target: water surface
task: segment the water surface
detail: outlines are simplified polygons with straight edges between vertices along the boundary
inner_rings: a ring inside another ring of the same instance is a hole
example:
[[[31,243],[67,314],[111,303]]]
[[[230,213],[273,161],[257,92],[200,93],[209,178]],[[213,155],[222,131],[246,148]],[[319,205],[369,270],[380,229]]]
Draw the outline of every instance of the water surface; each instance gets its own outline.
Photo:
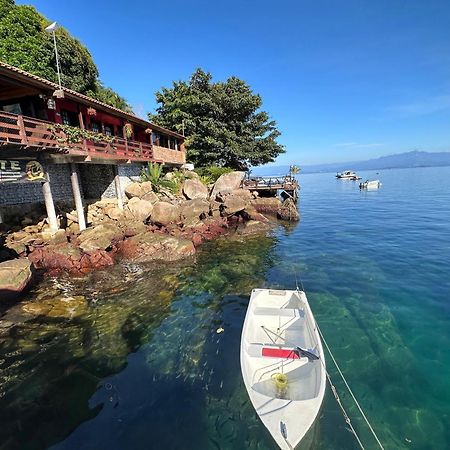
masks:
[[[276,449],[272,441],[254,413],[241,380],[239,361],[240,334],[250,291],[254,287],[295,288],[296,279],[302,281],[319,325],[386,449],[449,449],[450,443],[450,168],[425,168],[362,173],[363,177],[380,178],[383,184],[380,190],[360,193],[356,182],[334,180],[332,174],[301,175],[301,224],[277,227],[267,236],[224,238],[204,245],[195,259],[169,266],[122,265],[90,275],[87,279],[49,279],[33,290],[25,301],[4,311],[0,323],[0,445],[1,449]],[[329,390],[320,417],[300,449],[358,449]],[[354,424],[368,449],[376,447],[328,360],[328,366]],[[222,326],[225,333],[215,333]]]

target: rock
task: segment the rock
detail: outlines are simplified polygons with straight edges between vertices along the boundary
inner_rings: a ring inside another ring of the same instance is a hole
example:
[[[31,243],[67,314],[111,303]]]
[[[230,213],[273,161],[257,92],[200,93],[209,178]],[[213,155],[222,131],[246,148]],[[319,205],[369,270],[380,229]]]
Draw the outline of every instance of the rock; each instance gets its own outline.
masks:
[[[276,197],[259,197],[251,202],[252,206],[256,209],[256,211],[260,213],[267,214],[277,215],[280,208],[281,208],[282,202]]]
[[[28,259],[22,258],[24,259],[16,259],[0,263],[0,299],[5,300],[15,298],[27,287],[32,277],[31,263]]]
[[[149,201],[141,199],[137,197],[133,197],[127,204],[127,208],[132,214],[135,219],[141,221],[146,221],[151,215],[154,208],[154,204]]]
[[[260,221],[258,222],[268,223],[269,219],[262,214],[256,211],[256,210],[253,205],[248,205],[242,212],[243,217],[247,220]]]
[[[231,172],[222,175],[218,178],[214,185],[213,190],[211,196],[213,198],[220,192],[229,192],[234,190],[240,188],[243,180],[245,176],[245,172]]]
[[[112,207],[105,210],[105,213],[110,219],[118,221],[123,220],[123,219],[125,215],[125,211],[117,207]]]
[[[180,208],[177,206],[167,202],[161,201],[154,205],[151,217],[151,222],[156,224],[160,226],[164,226],[170,223],[179,221],[180,217]]]
[[[122,237],[122,233],[119,228],[111,223],[106,224],[101,224],[91,228],[89,228],[82,232],[78,238],[80,243],[79,246],[84,252],[91,252],[97,250],[105,250],[111,246],[114,241],[119,239]]]
[[[189,240],[159,233],[142,233],[124,241],[122,245],[122,253],[125,258],[137,262],[146,262],[156,260],[175,261],[194,254],[195,250],[193,243]]]
[[[198,174],[195,171],[185,170],[184,173],[185,178],[192,179],[198,179],[200,178]]]
[[[207,216],[209,213],[210,204],[205,200],[199,198],[194,199],[186,201],[181,204],[181,214],[185,221],[189,221],[191,219],[201,219]]]
[[[151,182],[148,181],[140,183],[141,182],[133,182],[126,186],[125,191],[126,196],[131,199],[132,198],[136,197],[141,199],[147,194],[152,191],[152,186]]]
[[[244,210],[250,203],[250,198],[245,195],[241,195],[233,192],[233,193],[221,197],[223,202],[220,208],[222,216],[230,216],[236,213]]]
[[[80,316],[87,312],[87,304],[84,296],[59,296],[59,297],[47,299],[40,301],[34,301],[26,303],[22,306],[22,310],[29,314],[36,316],[45,316],[55,318],[60,318],[69,319]]]
[[[298,221],[300,217],[295,203],[292,199],[288,198],[283,202],[281,207],[278,212],[278,218],[282,220],[294,221]]]
[[[244,235],[255,234],[268,231],[270,229],[270,225],[267,225],[269,224],[254,220],[249,220],[238,229],[238,233]]]
[[[200,180],[196,179],[188,179],[184,181],[182,188],[183,193],[187,199],[191,200],[194,199],[206,199],[208,196],[208,188]]]

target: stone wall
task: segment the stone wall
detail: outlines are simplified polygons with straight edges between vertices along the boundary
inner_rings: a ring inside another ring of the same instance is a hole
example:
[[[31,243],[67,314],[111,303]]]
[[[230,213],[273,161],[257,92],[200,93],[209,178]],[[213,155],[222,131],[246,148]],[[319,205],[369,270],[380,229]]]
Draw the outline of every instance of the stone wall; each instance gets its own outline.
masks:
[[[94,164],[80,164],[78,167],[80,175],[80,179],[81,189],[86,199],[94,199],[115,198],[116,196],[114,182],[114,165]]]
[[[118,165],[118,172],[122,191],[124,191],[126,187],[133,182],[140,180],[140,176],[142,169],[147,165],[141,164],[128,164],[124,165]]]

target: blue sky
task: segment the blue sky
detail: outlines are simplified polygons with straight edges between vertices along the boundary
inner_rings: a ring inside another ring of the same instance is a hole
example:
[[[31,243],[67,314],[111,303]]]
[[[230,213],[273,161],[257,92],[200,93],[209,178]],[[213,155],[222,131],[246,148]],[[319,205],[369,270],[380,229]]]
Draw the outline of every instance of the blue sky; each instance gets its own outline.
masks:
[[[416,149],[431,151],[450,151],[450,2],[446,0],[310,0],[258,1],[236,0],[223,1],[203,0],[131,0],[124,2],[97,0],[29,0],[16,3],[31,4],[50,19],[58,21],[89,48],[100,71],[101,79],[128,99],[137,113],[142,115],[155,109],[154,92],[163,86],[169,86],[172,80],[187,79],[197,66],[209,70],[217,80],[234,75],[246,80],[263,99],[263,108],[276,120],[282,134],[280,141],[288,151],[277,159],[277,164],[307,164],[358,160]]]

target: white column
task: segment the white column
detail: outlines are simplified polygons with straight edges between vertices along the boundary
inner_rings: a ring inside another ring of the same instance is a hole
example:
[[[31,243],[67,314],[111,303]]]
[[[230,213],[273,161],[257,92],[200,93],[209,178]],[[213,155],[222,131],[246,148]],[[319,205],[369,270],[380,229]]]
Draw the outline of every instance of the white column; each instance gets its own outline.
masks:
[[[53,231],[58,231],[58,226],[56,213],[49,181],[45,181],[42,185],[42,187],[45,203],[50,230]]]
[[[73,194],[77,213],[78,220],[79,230],[82,231],[86,229],[86,223],[84,215],[84,211],[82,199],[79,184],[78,174],[76,168],[76,163],[70,163],[71,171],[71,181]]]
[[[120,178],[118,171],[118,167],[116,164],[114,167],[114,172],[115,176],[114,179],[116,195],[119,209],[123,209],[124,207],[123,202],[121,185]]]

